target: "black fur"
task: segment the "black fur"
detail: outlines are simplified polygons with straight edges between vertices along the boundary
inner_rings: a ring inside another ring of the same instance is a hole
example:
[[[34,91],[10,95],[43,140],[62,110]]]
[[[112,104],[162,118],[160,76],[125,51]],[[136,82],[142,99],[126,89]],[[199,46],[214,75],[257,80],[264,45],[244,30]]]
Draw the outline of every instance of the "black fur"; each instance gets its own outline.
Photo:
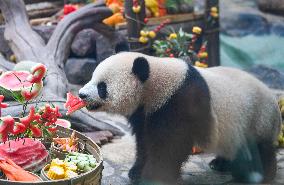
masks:
[[[235,158],[232,162],[231,171],[232,169],[232,175],[235,181],[239,182],[248,183],[259,183],[263,182],[266,183],[271,182],[276,174],[276,157],[275,148],[271,141],[257,141],[250,137],[247,141],[247,145],[244,145],[239,149]],[[255,176],[255,173],[258,173],[258,176]]]
[[[129,45],[127,42],[128,41],[123,41],[118,43],[117,43],[115,47],[115,53],[117,53],[125,51],[129,51],[130,50]]]
[[[192,147],[195,143],[204,144],[209,143],[210,131],[213,125],[212,125],[210,109],[210,94],[208,86],[203,78],[196,69],[189,65],[186,78],[183,84],[167,102],[167,103],[158,110],[146,116],[143,112],[142,106],[130,117],[129,121],[133,127],[133,131],[136,136],[137,148],[137,159],[134,166],[130,171],[129,178],[139,178],[142,183],[145,181],[155,181],[166,182],[170,184],[174,184],[178,178],[180,169],[183,162],[187,159]],[[138,173],[134,175],[133,173]]]
[[[226,159],[222,157],[217,156],[217,157],[210,162],[209,165],[211,169],[221,172],[227,172],[231,171],[231,165],[232,165],[231,161]]]
[[[141,171],[144,165],[144,161],[146,160],[146,156],[144,152],[145,148],[144,143],[144,136],[143,138],[144,130],[144,126],[145,118],[144,109],[141,105],[132,115],[131,117],[130,115],[129,121],[131,124],[133,133],[135,134],[136,140],[136,145],[137,155],[135,163],[129,172],[129,177],[134,180],[140,178]]]
[[[148,62],[144,57],[139,57],[134,60],[132,70],[133,74],[134,74],[138,77],[141,82],[145,82],[149,77],[150,69]]]
[[[100,82],[100,84],[99,82],[97,86],[98,92],[98,94],[101,99],[106,99],[107,97],[107,86],[105,82]]]

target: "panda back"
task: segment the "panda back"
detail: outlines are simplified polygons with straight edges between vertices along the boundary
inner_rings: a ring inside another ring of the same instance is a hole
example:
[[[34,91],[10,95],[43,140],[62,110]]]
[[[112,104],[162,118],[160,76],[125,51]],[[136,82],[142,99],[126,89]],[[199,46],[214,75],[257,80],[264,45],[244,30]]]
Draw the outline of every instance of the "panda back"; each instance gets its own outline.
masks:
[[[216,120],[216,138],[215,147],[223,153],[226,153],[231,156],[230,152],[234,152],[234,148],[242,144],[248,136],[252,136],[258,140],[264,139],[275,140],[279,131],[281,120],[280,114],[276,99],[272,92],[261,82],[246,72],[236,69],[225,67],[215,67],[211,68],[203,69],[198,68],[198,70],[204,78],[208,85],[210,91],[212,111]]]

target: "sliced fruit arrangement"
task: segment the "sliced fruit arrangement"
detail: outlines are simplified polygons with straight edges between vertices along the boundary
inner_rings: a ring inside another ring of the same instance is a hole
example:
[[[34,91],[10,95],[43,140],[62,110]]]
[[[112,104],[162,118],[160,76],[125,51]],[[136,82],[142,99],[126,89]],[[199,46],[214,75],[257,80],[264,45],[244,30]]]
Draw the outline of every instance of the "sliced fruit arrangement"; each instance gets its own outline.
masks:
[[[78,110],[86,106],[86,104],[83,100],[78,97],[74,96],[70,91],[68,94],[67,92],[67,100],[65,104],[64,103],[64,107],[68,110],[67,111],[66,115],[69,115]]]
[[[56,119],[58,120],[54,123],[57,125],[63,126],[63,127],[67,128],[71,128],[71,122],[65,119]]]
[[[43,64],[26,61],[25,62],[21,62],[14,67],[16,68],[12,71],[8,71],[3,73],[0,77],[0,90],[1,94],[5,95],[6,98],[10,99],[14,98],[21,101],[30,100],[38,96],[43,86],[43,81],[42,81],[46,73],[46,68]]]
[[[25,139],[13,140],[0,144],[0,156],[4,158],[8,158],[14,161],[14,163],[15,163],[21,167],[26,170],[33,171],[38,171],[42,169],[46,164],[49,158],[49,155],[45,147],[40,141],[32,139],[33,138],[23,138]]]
[[[97,163],[97,162],[93,155],[85,154],[76,152],[72,152],[66,157],[65,162],[70,162],[75,163],[78,169],[77,171],[81,173],[83,172],[87,172],[91,170],[96,167]]]

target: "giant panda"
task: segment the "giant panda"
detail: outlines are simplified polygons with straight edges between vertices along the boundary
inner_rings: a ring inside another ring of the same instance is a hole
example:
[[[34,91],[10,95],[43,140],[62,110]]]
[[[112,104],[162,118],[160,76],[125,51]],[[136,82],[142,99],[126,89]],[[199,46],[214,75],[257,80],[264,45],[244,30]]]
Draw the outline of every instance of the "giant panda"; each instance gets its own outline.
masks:
[[[91,80],[79,91],[79,95],[87,104],[87,109],[91,111],[103,111],[123,115],[127,117],[131,125],[136,138],[137,153],[135,162],[128,175],[134,183],[159,183],[172,185],[178,183],[182,164],[187,160],[193,146],[199,146],[204,152],[215,153],[217,157],[210,164],[217,169],[226,169],[231,171],[234,182],[246,182],[253,183],[268,182],[272,180],[276,173],[276,153],[274,143],[280,130],[281,118],[276,98],[264,84],[249,74],[243,71],[226,67],[197,68],[179,59],[171,58],[159,58],[135,52],[121,52],[106,59],[98,65],[94,72]]]

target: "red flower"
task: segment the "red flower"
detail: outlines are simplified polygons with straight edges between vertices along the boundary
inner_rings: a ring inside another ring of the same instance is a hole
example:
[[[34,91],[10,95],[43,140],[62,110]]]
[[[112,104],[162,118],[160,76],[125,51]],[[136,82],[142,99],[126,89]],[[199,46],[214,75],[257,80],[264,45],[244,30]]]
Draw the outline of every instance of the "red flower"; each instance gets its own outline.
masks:
[[[31,130],[34,137],[41,137],[42,136],[42,132],[41,129],[35,126],[31,125],[30,127],[30,131]]]

